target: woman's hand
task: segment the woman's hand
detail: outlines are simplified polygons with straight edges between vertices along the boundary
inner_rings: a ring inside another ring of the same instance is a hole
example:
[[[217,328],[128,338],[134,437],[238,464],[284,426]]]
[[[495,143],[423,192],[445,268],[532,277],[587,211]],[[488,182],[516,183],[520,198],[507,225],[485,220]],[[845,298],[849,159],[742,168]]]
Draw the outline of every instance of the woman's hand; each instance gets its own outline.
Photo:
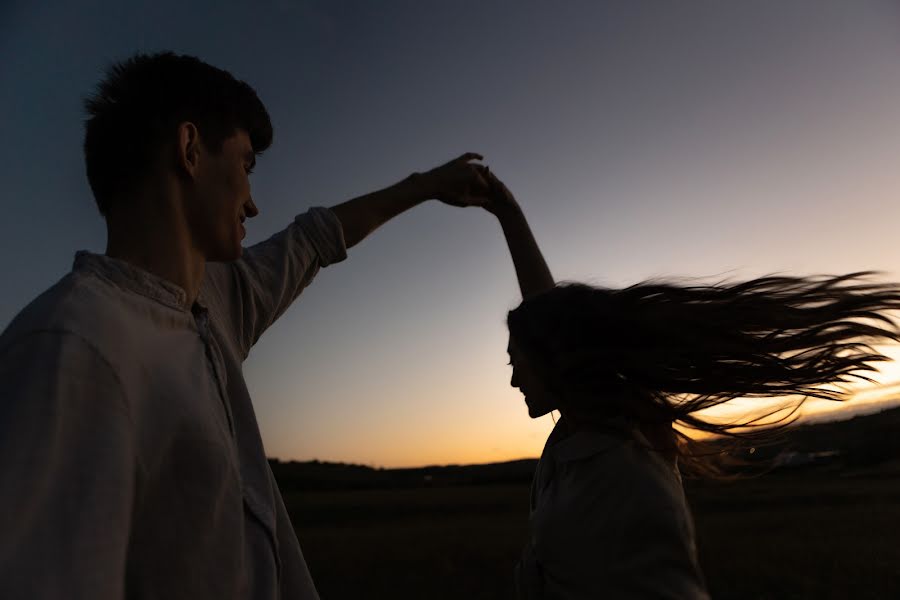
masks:
[[[489,188],[488,200],[482,207],[499,218],[506,216],[511,212],[519,212],[520,208],[515,198],[509,189],[486,166],[479,166],[480,171],[482,176],[488,184]]]

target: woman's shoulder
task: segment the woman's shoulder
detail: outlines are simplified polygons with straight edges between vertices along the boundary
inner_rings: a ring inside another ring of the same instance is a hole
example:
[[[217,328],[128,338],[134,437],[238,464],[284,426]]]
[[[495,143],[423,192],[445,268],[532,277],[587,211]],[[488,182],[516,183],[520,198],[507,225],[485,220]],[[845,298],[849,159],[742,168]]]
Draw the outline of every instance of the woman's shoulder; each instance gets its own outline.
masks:
[[[680,476],[676,467],[665,454],[654,449],[641,436],[623,435],[606,432],[595,432],[583,436],[580,441],[555,450],[554,459],[565,485],[591,497],[602,497],[608,501],[615,496],[627,498],[632,502],[666,505],[683,503],[683,493]]]

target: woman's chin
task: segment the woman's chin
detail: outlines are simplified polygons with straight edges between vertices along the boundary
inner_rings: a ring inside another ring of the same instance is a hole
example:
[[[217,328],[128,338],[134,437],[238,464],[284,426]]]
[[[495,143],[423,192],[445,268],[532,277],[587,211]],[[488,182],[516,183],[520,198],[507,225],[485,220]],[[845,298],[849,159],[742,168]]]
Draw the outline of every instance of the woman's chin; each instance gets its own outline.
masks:
[[[551,407],[547,407],[536,405],[531,404],[526,401],[528,412],[530,418],[538,418],[544,416],[552,411],[554,409]]]

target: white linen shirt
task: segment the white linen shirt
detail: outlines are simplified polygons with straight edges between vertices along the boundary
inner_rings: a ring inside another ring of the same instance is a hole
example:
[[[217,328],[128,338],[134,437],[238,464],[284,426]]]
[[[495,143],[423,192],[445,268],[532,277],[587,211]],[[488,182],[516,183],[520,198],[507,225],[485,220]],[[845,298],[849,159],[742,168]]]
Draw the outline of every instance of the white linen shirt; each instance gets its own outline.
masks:
[[[208,264],[196,303],[187,310],[184,289],[122,261],[86,252],[77,253],[73,270],[25,308],[0,336],[0,579],[0,598],[109,600],[116,599],[314,599],[318,597],[265,454],[241,364],[265,329],[279,317],[321,268],[347,257],[340,223],[330,210],[317,208],[297,217],[289,227],[245,251],[240,261]]]
[[[530,507],[530,539],[516,568],[516,585],[519,598],[530,600],[635,599],[708,600],[696,555],[693,526],[677,468],[648,448],[649,444],[638,432],[615,426],[609,431],[577,431],[567,436],[561,419],[547,440],[533,480]]]

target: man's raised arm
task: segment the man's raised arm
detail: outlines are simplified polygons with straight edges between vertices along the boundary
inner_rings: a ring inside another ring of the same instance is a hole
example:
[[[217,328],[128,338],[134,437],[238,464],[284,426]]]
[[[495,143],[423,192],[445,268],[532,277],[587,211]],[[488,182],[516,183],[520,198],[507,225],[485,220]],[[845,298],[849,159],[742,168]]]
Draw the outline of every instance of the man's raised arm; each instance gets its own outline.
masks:
[[[231,328],[243,359],[265,330],[279,317],[310,282],[321,268],[342,260],[346,257],[346,249],[355,245],[391,218],[431,198],[456,206],[484,206],[488,201],[489,186],[482,175],[484,167],[471,162],[482,158],[479,154],[467,153],[449,162],[424,173],[417,173],[392,186],[345,202],[328,209],[317,208],[297,217],[289,227],[262,242],[244,250],[243,257],[232,263],[211,263],[207,265],[204,296],[213,312],[223,315],[222,325]]]
[[[341,222],[346,247],[351,248],[388,220],[429,199],[436,199],[455,206],[483,206],[487,200],[488,185],[481,175],[480,166],[473,164],[472,160],[481,160],[482,156],[475,153],[467,153],[447,163],[424,173],[415,173],[393,186],[352,199],[330,208]]]

